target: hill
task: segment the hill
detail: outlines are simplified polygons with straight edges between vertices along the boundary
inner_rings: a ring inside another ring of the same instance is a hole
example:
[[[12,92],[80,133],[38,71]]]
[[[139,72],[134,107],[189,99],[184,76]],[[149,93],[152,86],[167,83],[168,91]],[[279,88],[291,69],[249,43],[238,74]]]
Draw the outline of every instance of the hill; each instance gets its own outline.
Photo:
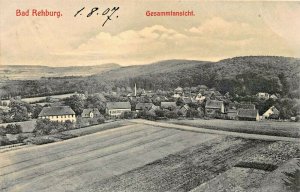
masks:
[[[106,68],[95,69],[96,67],[73,68],[93,72],[95,75],[84,77],[62,77],[62,72],[58,72],[52,76],[61,76],[58,78],[50,78],[34,81],[19,81],[12,83],[16,86],[11,85],[1,88],[5,91],[5,95],[10,94],[26,95],[24,94],[46,95],[50,93],[64,93],[77,91],[81,92],[88,91],[89,93],[116,90],[116,88],[129,87],[133,87],[135,83],[139,88],[143,88],[147,90],[155,90],[159,89],[166,90],[173,90],[176,86],[187,87],[197,86],[203,84],[209,87],[214,87],[223,93],[228,92],[232,94],[245,95],[252,95],[258,92],[278,93],[284,95],[294,98],[299,98],[300,66],[300,59],[295,58],[272,56],[247,56],[245,57],[237,57],[214,62],[187,60],[170,60],[162,61],[146,65],[141,65],[124,67],[116,66],[112,69]],[[101,71],[96,75],[97,70]]]
[[[118,68],[105,72],[101,73],[97,75],[94,75],[95,78],[102,78],[108,80],[114,80],[121,79],[138,77],[157,74],[173,73],[179,71],[183,70],[197,67],[197,66],[206,64],[211,62],[206,61],[186,60],[164,60],[166,61],[161,61],[145,65],[141,65],[129,66]]]
[[[272,93],[286,92],[299,89],[300,60],[295,58],[272,56],[248,56],[244,57],[238,57],[222,60],[218,62],[209,62],[189,60],[170,60],[159,62],[153,64],[119,68],[93,76],[98,81],[114,81],[118,87],[127,85],[132,86],[135,82],[140,87],[147,89],[165,89],[174,88],[178,86],[189,87],[204,84],[210,87],[216,87],[223,92],[235,92],[241,94],[254,94],[260,91]]]
[[[52,67],[37,65],[38,66],[32,65],[6,65],[0,66],[0,80],[29,80],[38,79],[42,77],[51,77],[74,76],[88,76],[106,71],[121,67],[117,64],[115,64],[111,63],[113,64],[109,64],[90,66],[82,66],[60,67]]]

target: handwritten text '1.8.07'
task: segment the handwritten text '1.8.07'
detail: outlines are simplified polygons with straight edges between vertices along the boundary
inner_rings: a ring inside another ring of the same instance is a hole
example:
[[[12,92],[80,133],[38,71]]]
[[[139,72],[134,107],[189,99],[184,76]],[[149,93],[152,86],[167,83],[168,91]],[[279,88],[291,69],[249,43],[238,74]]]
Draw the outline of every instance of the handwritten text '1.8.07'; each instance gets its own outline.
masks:
[[[102,27],[109,21],[113,19],[113,17],[114,13],[120,9],[120,7],[107,8],[102,10],[102,11],[97,7],[95,7],[89,10],[90,11],[83,12],[85,11],[85,7],[83,7],[75,13],[74,17],[85,14],[86,17],[90,17],[94,15],[106,16],[106,20],[103,22]],[[118,18],[118,14],[117,16],[114,18]]]

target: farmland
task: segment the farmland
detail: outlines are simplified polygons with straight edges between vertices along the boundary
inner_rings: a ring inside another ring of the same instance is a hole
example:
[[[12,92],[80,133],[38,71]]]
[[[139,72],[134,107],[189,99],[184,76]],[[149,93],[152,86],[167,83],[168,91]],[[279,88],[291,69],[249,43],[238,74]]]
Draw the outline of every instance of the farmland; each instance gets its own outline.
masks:
[[[222,135],[192,132],[139,123],[134,123],[67,140],[50,144],[29,147],[3,153],[0,153],[0,191],[20,191],[24,192],[45,191],[176,191],[205,191],[210,187],[215,186],[220,189],[225,185],[230,192],[234,189],[245,189],[250,188],[254,191],[262,186],[260,179],[269,175],[273,170],[267,169],[270,167],[276,169],[292,159],[300,156],[299,152],[300,146],[298,142],[254,140]],[[241,179],[252,178],[251,182],[244,182],[244,186],[238,182],[230,182],[235,186],[228,186],[228,182],[233,180],[232,175],[241,174]]]
[[[46,100],[46,96],[42,96],[44,97],[38,97],[26,98],[22,98],[21,100],[28,103],[33,103],[40,102]],[[49,97],[56,99],[63,99],[71,96],[75,94],[76,93],[72,93],[68,94],[64,94],[56,95],[52,95]],[[2,100],[2,102],[6,103],[8,105],[10,102],[10,100]]]
[[[172,123],[181,125],[185,125],[202,128],[227,131],[246,133],[252,133],[256,134],[269,135],[282,136],[300,138],[300,123],[294,122],[283,122],[261,121],[260,122],[254,121],[236,121],[232,120],[212,119],[208,120],[200,119],[196,119],[194,120],[169,120],[168,123]]]

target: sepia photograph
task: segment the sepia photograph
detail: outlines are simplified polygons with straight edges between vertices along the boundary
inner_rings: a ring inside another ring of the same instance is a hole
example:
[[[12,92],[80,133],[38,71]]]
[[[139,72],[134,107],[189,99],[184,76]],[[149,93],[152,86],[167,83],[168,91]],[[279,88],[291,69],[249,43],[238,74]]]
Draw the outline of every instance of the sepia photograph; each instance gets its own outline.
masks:
[[[0,0],[0,192],[246,192],[300,192],[300,1],[275,1],[155,0]]]

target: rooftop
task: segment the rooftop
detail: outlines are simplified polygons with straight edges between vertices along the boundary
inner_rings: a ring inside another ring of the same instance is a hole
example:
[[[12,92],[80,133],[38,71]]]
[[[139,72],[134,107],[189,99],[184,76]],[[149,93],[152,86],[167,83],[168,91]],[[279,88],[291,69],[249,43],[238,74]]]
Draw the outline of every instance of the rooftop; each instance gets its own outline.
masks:
[[[53,116],[57,115],[55,116],[66,115],[73,115],[76,113],[68,106],[54,106],[52,107],[44,107],[41,112],[40,111],[39,117],[44,116]]]
[[[108,109],[131,109],[131,105],[130,102],[108,102],[106,106]]]

